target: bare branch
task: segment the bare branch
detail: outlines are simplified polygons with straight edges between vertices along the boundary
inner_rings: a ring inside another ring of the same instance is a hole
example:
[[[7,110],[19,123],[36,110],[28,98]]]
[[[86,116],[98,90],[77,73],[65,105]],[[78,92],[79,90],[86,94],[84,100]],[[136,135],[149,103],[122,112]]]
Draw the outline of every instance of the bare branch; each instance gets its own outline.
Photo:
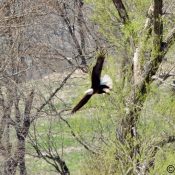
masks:
[[[175,40],[175,28],[173,28],[169,34],[167,36],[165,40],[162,44],[163,55],[165,55],[168,51],[170,47],[174,44]]]
[[[164,79],[159,77],[155,75],[153,76],[152,77],[153,80],[157,80],[160,81],[160,82],[173,87],[175,88],[175,84],[173,83],[167,83]]]
[[[129,17],[127,13],[126,9],[122,1],[123,0],[113,0],[113,2],[116,8],[123,23],[124,24],[128,23],[129,21]]]
[[[82,60],[82,64],[85,65],[86,65],[86,59],[85,59],[83,51],[81,47],[75,34],[75,32],[72,27],[71,24],[71,23],[65,12],[66,11],[66,7],[64,3],[62,7],[61,8],[59,2],[56,3],[56,8],[57,8],[56,10],[60,13],[61,11],[61,17],[62,17],[64,21],[67,26],[68,29],[73,41],[75,44],[77,50]]]
[[[70,130],[72,135],[78,143],[79,143],[87,150],[94,154],[98,154],[98,152],[96,152],[92,149],[85,143],[79,138],[73,130],[71,126],[68,121],[61,116],[61,114],[66,110],[59,111],[61,112],[57,112],[56,108],[52,105],[53,110],[54,110],[61,120],[67,125]]]
[[[59,90],[61,90],[63,86],[64,86],[67,81],[75,71],[76,69],[76,67],[73,71],[66,76],[58,88],[57,87],[53,93],[52,93],[48,99],[49,100],[45,100],[47,101],[43,103],[37,110],[36,114],[33,116],[32,121],[35,120],[36,117],[48,103],[49,103]]]
[[[30,69],[32,69],[30,67],[24,70],[22,70],[12,74],[3,76],[4,77],[0,77],[0,80],[6,78],[18,75],[20,75],[20,74],[25,72],[29,70]]]
[[[35,134],[35,139],[30,135],[29,134],[30,143],[35,150],[37,154],[38,155],[34,157],[36,157],[41,158],[47,162],[49,164],[53,166],[56,170],[58,172],[61,174],[68,175],[70,174],[69,170],[64,160],[62,160],[58,153],[55,154],[50,151],[52,150],[45,150],[47,151],[46,153],[42,152],[41,148],[39,144],[36,139],[36,135]],[[49,149],[51,149],[50,147]],[[32,156],[34,156],[33,154]]]
[[[147,171],[149,171],[150,168],[154,167],[155,163],[155,157],[159,149],[160,148],[164,148],[162,147],[166,146],[166,144],[170,143],[174,143],[175,141],[175,136],[169,136],[165,138],[159,142],[154,145],[153,146],[153,150],[151,155],[151,159],[146,167],[147,167]]]

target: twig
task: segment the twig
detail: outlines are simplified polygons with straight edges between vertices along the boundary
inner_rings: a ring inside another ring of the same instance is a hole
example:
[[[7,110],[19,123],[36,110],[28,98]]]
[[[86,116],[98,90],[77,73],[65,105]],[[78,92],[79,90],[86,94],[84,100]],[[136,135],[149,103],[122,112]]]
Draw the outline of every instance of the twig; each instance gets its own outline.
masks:
[[[68,121],[61,116],[62,113],[66,111],[65,109],[60,111],[60,112],[57,111],[53,105],[52,106],[53,110],[54,110],[61,120],[67,125],[70,130],[72,135],[76,140],[77,142],[81,144],[84,148],[94,154],[98,154],[98,152],[96,152],[93,150],[79,138],[73,130],[71,126]]]
[[[36,118],[38,115],[47,104],[49,103],[59,90],[61,90],[67,81],[75,71],[77,69],[76,67],[73,71],[66,76],[58,88],[57,87],[53,93],[52,93],[48,99],[48,100],[45,101],[37,110],[36,114],[34,115],[33,116],[31,120],[31,122],[36,119]]]

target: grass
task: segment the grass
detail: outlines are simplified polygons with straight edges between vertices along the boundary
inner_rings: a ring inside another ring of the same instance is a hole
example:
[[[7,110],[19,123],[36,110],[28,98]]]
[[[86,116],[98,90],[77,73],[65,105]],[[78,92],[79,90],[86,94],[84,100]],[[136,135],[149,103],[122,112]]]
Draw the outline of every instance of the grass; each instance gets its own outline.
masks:
[[[174,169],[175,167],[175,161],[174,156],[175,158],[175,153],[174,146],[171,146],[170,145],[166,146],[164,149],[160,149],[160,150],[157,155],[156,158],[157,162],[156,160],[154,171],[153,169],[150,174],[152,175],[157,174],[174,174],[175,172],[174,170],[172,173],[168,173],[168,169],[167,171],[168,166],[171,166],[172,165]]]
[[[68,126],[63,121],[56,117],[51,117],[50,120],[47,116],[46,118],[41,118],[37,120],[35,124],[36,128],[36,132],[38,133],[38,141],[40,145],[43,150],[48,146],[49,148],[48,142],[50,141],[56,146],[57,150],[60,154],[67,164],[72,174],[81,174],[80,170],[85,157],[87,158],[86,151],[75,139],[72,135]],[[110,116],[107,119],[105,114],[107,106],[104,106],[108,103],[102,95],[101,99],[103,102],[102,106],[98,102],[100,97],[96,96],[87,106],[75,114],[70,117],[67,117],[66,119],[72,127],[73,131],[83,140],[84,140],[91,145],[92,144],[94,148],[99,145],[100,139],[105,139],[111,135],[111,131],[114,130],[115,125],[114,124],[114,116]],[[47,163],[42,160],[36,160],[35,163],[32,162],[29,167],[30,167],[31,174],[42,172],[45,168],[49,171],[54,168],[50,166],[49,167]],[[96,109],[92,110],[87,109],[92,107],[92,103],[96,103]],[[34,152],[30,145],[27,145],[27,149],[31,152]],[[51,140],[48,136],[49,131],[51,134]],[[101,111],[105,112],[100,115]],[[62,152],[62,147],[63,149],[63,155]],[[33,131],[31,127],[31,132]]]
[[[81,151],[75,151],[68,154],[65,154],[64,159],[66,161],[72,175],[76,175],[81,174],[81,171],[80,171],[82,164],[85,154],[85,152]]]
[[[57,174],[52,166],[51,166],[44,161],[44,160],[27,156],[26,160],[26,164],[28,169],[28,174],[37,175],[41,174],[44,175],[55,175]],[[83,151],[75,151],[71,152],[67,153],[69,154],[64,154],[63,160],[64,159],[72,175],[76,175],[81,173],[80,172],[81,163],[83,159],[84,154]]]
[[[102,150],[104,154],[103,154],[98,157],[94,157],[91,159],[82,145],[78,143],[72,135],[69,127],[57,116],[48,116],[38,119],[35,124],[38,135],[38,140],[44,152],[45,147],[49,148],[48,143],[50,141],[55,145],[56,149],[65,161],[72,175],[82,175],[83,170],[89,174],[96,172],[94,175],[98,175],[97,171],[102,174],[108,172],[108,168],[112,171],[114,165],[119,167],[117,173],[120,174],[122,170],[121,171],[122,164],[115,165],[114,155],[117,148],[120,156],[122,154],[122,161],[128,161],[127,153],[127,149],[115,142],[116,135],[115,131],[117,125],[119,127],[121,120],[121,116],[124,116],[125,111],[121,102],[122,100],[128,94],[116,93],[121,91],[119,83],[114,82],[115,85],[113,91],[110,96],[96,95],[79,111],[76,114],[63,116],[72,127],[72,131],[95,150]],[[147,157],[144,152],[152,142],[156,141],[164,135],[174,135],[173,124],[175,120],[174,116],[175,110],[174,106],[175,102],[174,97],[165,89],[160,91],[151,87],[152,88],[149,96],[146,101],[140,118],[138,122],[138,131],[140,135],[140,139],[142,140],[142,156],[144,161]],[[162,150],[160,149],[156,157],[156,162],[154,171],[150,172],[153,174],[166,174],[166,167],[170,164],[174,164],[174,147],[164,147]],[[59,98],[64,96],[64,100],[68,106],[73,106],[83,97],[83,91],[87,89],[88,83],[83,86],[78,86],[74,94],[71,94],[73,87],[66,86],[58,96]],[[30,162],[33,158],[29,156],[28,161],[28,167],[30,167],[29,174],[44,174],[55,175],[54,168],[41,159],[34,159],[34,161]],[[58,100],[54,100],[55,107],[59,110],[65,107],[63,103]],[[126,170],[132,167],[132,162],[124,167]],[[34,153],[34,150],[27,144],[27,149]],[[52,136],[49,141],[48,132]],[[104,169],[104,172],[100,172],[99,168]],[[83,85],[85,81],[83,78],[81,81]],[[49,114],[49,107],[47,111]]]

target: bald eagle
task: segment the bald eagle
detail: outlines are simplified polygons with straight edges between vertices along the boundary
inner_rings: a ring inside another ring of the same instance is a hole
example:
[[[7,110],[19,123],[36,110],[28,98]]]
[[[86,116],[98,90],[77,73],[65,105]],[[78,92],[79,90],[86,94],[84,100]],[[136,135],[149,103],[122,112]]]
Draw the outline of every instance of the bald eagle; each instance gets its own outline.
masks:
[[[93,68],[91,78],[91,88],[86,91],[84,96],[76,106],[72,109],[71,113],[74,113],[87,103],[89,99],[90,99],[92,95],[97,94],[101,94],[105,93],[109,94],[109,93],[112,88],[112,80],[108,75],[104,75],[101,79],[101,73],[105,57],[105,55],[106,54],[102,53],[97,57],[97,61],[96,64]]]

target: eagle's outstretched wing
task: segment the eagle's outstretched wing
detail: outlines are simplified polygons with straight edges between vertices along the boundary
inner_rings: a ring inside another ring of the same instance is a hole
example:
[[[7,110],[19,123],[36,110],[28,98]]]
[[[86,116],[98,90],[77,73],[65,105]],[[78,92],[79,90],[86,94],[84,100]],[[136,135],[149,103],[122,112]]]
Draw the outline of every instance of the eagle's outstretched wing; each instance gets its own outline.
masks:
[[[74,113],[87,103],[89,99],[90,99],[92,95],[90,95],[86,94],[80,101],[72,110],[71,113]]]
[[[100,84],[100,78],[103,65],[105,57],[105,53],[102,51],[97,58],[97,60],[96,64],[93,68],[91,77],[92,85],[91,87],[95,90],[98,89],[98,88]]]

